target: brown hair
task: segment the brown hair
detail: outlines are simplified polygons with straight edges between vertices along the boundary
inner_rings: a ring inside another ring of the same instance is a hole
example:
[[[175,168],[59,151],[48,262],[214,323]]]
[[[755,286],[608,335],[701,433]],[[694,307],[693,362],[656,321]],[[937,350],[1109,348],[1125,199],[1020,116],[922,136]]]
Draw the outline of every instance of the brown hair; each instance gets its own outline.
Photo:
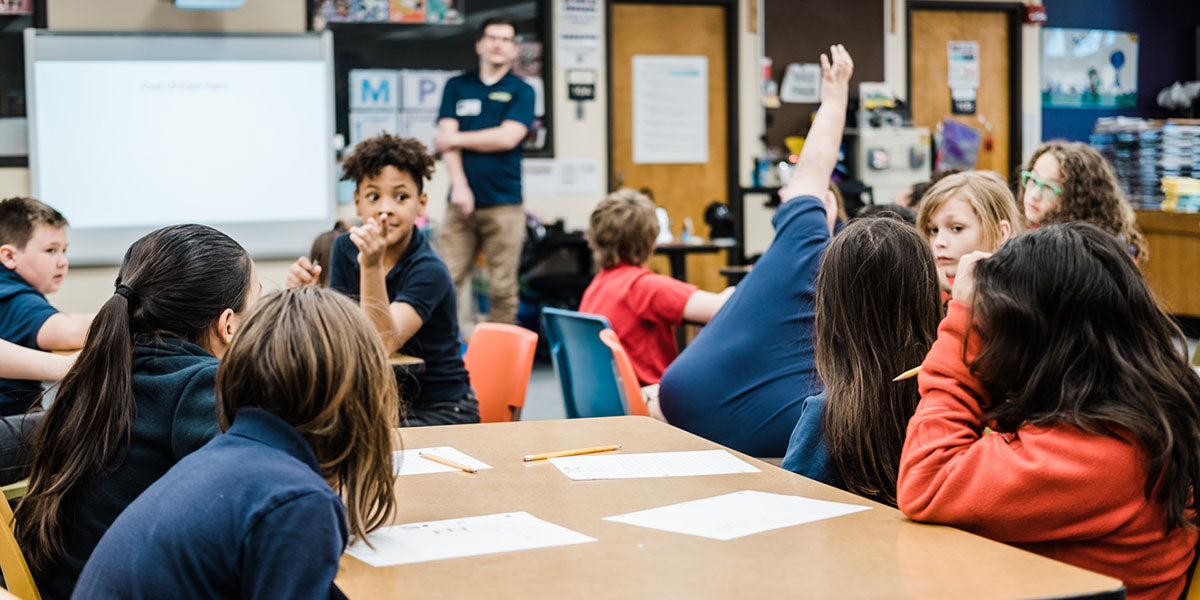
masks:
[[[416,184],[418,194],[423,191],[424,182],[431,177],[434,169],[434,159],[429,155],[425,146],[420,142],[414,139],[384,133],[357,144],[350,155],[344,158],[342,166],[343,173],[342,180],[354,180],[359,186],[365,178],[378,176],[386,166],[391,166],[410,175]]]
[[[834,182],[830,181],[828,188],[830,193],[834,196],[837,208],[837,218],[844,223],[848,221],[849,218],[845,208],[845,203],[844,198],[838,186]]]
[[[929,244],[915,227],[895,218],[863,218],[852,221],[828,246],[819,269],[815,296],[816,366],[827,392],[822,417],[826,445],[833,463],[848,490],[895,506],[899,460],[908,422],[920,400],[915,378],[893,383],[892,377],[921,363],[936,338],[936,330],[942,315],[939,284],[934,259]]]
[[[201,225],[178,225],[157,230],[138,240],[128,249],[115,282],[119,289],[104,303],[92,321],[79,357],[66,375],[38,433],[34,448],[29,489],[16,509],[15,536],[34,569],[46,570],[63,555],[63,531],[71,526],[73,515],[69,513],[76,492],[88,479],[111,469],[128,448],[136,414],[132,383],[133,346],[146,338],[170,336],[201,345],[210,326],[228,308],[240,313],[246,306],[252,269],[251,258],[237,242],[213,228]]]
[[[395,380],[379,337],[359,307],[337,292],[306,285],[298,289],[275,292],[261,299],[251,310],[223,358],[216,377],[216,419],[222,431],[227,430],[242,406],[262,408],[295,427],[312,448],[327,482],[344,496],[351,534],[361,538],[389,521],[395,507],[391,436],[399,409]]]
[[[331,230],[321,233],[315,238],[310,250],[309,259],[313,264],[322,266],[317,283],[318,287],[328,287],[329,268],[333,243],[340,235],[348,231],[348,225],[339,219]]]
[[[1123,245],[1106,232],[1088,222],[1044,226],[1012,240],[992,256],[976,263],[972,317],[984,348],[969,367],[992,396],[992,405],[983,417],[999,432],[1014,432],[1023,427],[1046,427],[1059,422],[1093,434],[1117,437],[1121,429],[1135,436],[1148,470],[1144,490],[1145,499],[1166,504],[1168,527],[1193,525],[1197,522],[1195,489],[1200,482],[1200,380],[1186,363],[1186,350],[1176,345],[1184,337],[1175,322],[1163,311]]]
[[[960,194],[964,196],[981,223],[983,231],[982,242],[993,251],[1002,243],[1004,237],[1000,221],[1007,221],[1010,229],[1010,238],[1019,234],[1024,228],[1025,221],[1020,208],[1010,189],[998,174],[988,171],[963,171],[940,178],[923,196],[917,219],[917,228],[927,236],[932,216],[949,200]]]
[[[60,228],[68,226],[68,221],[59,211],[35,199],[26,197],[12,197],[0,201],[0,244],[11,245],[23,251],[32,236],[36,225],[43,224],[51,227]]]
[[[653,250],[659,229],[653,203],[645,194],[626,188],[609,194],[590,215],[588,242],[592,249],[595,262],[603,269],[613,268],[622,263],[637,266],[644,264]]]
[[[1062,179],[1062,191],[1055,206],[1049,210],[1041,223],[1048,224],[1082,221],[1092,223],[1121,241],[1132,253],[1139,263],[1144,263],[1150,256],[1143,236],[1135,221],[1135,215],[1122,190],[1113,168],[1097,151],[1085,143],[1060,141],[1044,142],[1033,154],[1025,170],[1032,171],[1034,163],[1044,154],[1050,153],[1058,160]]]

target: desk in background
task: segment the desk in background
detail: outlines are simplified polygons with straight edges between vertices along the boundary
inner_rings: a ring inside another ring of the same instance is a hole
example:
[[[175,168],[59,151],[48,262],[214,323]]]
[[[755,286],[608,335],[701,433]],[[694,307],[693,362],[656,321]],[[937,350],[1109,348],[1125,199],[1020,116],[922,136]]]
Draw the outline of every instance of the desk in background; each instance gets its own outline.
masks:
[[[1145,210],[1137,210],[1136,215],[1137,224],[1145,236],[1149,252],[1149,260],[1141,267],[1150,286],[1169,312],[1200,319],[1200,213],[1179,213]]]
[[[688,254],[709,254],[716,253],[724,249],[733,249],[738,245],[734,240],[724,239],[719,239],[699,244],[681,243],[675,242],[655,245],[654,253],[668,257],[670,265],[671,277],[681,281],[688,281],[687,276],[686,258]]]
[[[762,473],[601,481],[571,481],[548,461],[522,463],[523,454],[609,444],[623,444],[622,453],[717,449],[721,446],[644,416],[427,427],[399,431],[406,449],[450,445],[494,467],[474,474],[452,473],[404,476],[397,479],[398,512],[394,524],[521,511],[598,539],[595,543],[376,568],[345,555],[336,583],[351,598],[427,597],[554,598],[795,598],[933,598],[1123,598],[1124,590],[1120,582],[951,528],[913,523],[892,509],[782,470],[736,452],[731,453],[761,469]],[[797,495],[824,500],[872,506],[872,510],[725,541],[696,537],[605,521],[601,518],[746,489]]]

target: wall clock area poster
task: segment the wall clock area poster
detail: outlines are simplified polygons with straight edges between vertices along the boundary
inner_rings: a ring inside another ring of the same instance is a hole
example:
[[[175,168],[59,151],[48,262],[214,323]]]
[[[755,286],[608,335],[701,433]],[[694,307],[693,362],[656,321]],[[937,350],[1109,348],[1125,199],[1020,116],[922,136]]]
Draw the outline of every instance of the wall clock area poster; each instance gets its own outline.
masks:
[[[464,19],[463,0],[321,0],[318,13],[327,22],[421,23],[438,24],[462,24]]]
[[[1132,108],[1136,107],[1138,39],[1137,33],[1106,30],[1058,28],[1044,28],[1042,34],[1042,62],[1041,89],[1043,106],[1061,108]]]

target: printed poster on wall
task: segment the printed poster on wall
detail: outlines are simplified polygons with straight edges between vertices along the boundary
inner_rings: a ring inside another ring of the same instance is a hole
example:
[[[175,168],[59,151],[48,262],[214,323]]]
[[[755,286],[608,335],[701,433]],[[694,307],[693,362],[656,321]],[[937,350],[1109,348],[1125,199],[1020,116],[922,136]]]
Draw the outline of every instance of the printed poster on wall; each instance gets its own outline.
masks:
[[[636,55],[632,57],[633,85],[633,161],[637,164],[691,164],[708,162],[708,62],[706,56],[660,55]]]
[[[464,0],[322,0],[317,13],[327,22],[423,23],[434,24],[462,24],[464,19],[462,4]]]
[[[1042,74],[1041,89],[1043,106],[1061,108],[1132,108],[1136,106],[1137,86],[1138,37],[1136,33],[1106,30],[1055,28],[1044,28],[1042,34]]]

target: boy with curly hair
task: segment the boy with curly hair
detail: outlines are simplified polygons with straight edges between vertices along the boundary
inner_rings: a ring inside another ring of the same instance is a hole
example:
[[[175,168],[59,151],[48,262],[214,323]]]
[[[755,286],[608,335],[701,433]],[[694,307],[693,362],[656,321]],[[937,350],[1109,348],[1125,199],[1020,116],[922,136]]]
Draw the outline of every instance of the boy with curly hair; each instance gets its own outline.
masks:
[[[434,161],[420,142],[384,133],[360,143],[343,163],[343,178],[356,181],[355,208],[364,223],[335,239],[330,258],[329,287],[357,299],[378,331],[387,351],[419,356],[426,366],[415,378],[397,373],[408,426],[455,424],[479,422],[478,404],[461,357],[455,291],[447,266],[430,247],[427,238],[415,225],[416,218],[424,213],[427,201],[423,183],[432,175]],[[322,267],[302,258],[292,265],[288,278],[288,288],[315,283]]]

